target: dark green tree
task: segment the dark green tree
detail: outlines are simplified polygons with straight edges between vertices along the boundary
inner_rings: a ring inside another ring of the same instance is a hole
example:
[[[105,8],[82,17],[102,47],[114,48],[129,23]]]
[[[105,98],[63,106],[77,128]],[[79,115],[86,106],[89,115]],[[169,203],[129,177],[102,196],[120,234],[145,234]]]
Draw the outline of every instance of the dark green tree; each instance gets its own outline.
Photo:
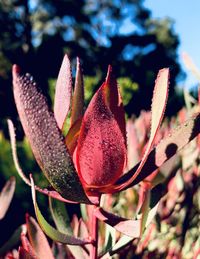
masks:
[[[90,0],[39,0],[35,1],[31,0],[1,0],[0,5],[0,100],[3,105],[4,109],[1,108],[0,115],[2,119],[8,116],[15,117],[16,113],[13,102],[11,90],[11,78],[10,76],[11,64],[15,63],[19,64],[22,68],[34,74],[45,90],[47,87],[47,79],[51,77],[56,77],[64,52],[68,53],[73,62],[78,55],[83,61],[84,74],[93,76],[97,76],[100,82],[105,74],[108,64],[113,64],[117,77],[128,77],[139,85],[138,91],[134,93],[133,97],[126,107],[126,110],[130,116],[133,113],[138,114],[142,108],[149,109],[152,95],[152,89],[157,72],[163,67],[171,67],[171,97],[174,93],[175,80],[179,74],[180,77],[180,67],[177,61],[177,48],[179,43],[178,38],[173,29],[173,23],[170,19],[158,20],[153,20],[150,11],[144,7],[143,0],[106,0],[100,1]]]

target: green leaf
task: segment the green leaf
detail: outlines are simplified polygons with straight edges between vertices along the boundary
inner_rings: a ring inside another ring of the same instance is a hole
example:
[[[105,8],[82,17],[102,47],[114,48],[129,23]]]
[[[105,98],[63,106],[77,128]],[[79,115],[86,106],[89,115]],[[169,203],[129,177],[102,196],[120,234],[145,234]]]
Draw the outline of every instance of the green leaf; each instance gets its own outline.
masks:
[[[43,216],[40,211],[36,201],[36,196],[33,179],[31,177],[31,182],[32,196],[35,212],[38,222],[40,226],[47,236],[48,236],[54,241],[66,244],[75,245],[82,245],[91,243],[91,241],[88,237],[88,239],[81,239],[73,237],[74,236],[67,235],[57,230],[48,223]]]
[[[118,241],[112,248],[111,250],[110,248],[109,255],[111,256],[118,252],[120,250],[124,247],[125,247],[131,242],[135,239],[135,238],[123,235]]]
[[[53,219],[57,229],[61,232],[65,234],[73,235],[73,231],[70,224],[70,220],[64,203],[57,200],[53,199],[50,197],[49,196],[50,209]],[[82,251],[82,248],[81,248],[77,246],[67,245],[68,248],[72,254],[75,258],[84,258]]]

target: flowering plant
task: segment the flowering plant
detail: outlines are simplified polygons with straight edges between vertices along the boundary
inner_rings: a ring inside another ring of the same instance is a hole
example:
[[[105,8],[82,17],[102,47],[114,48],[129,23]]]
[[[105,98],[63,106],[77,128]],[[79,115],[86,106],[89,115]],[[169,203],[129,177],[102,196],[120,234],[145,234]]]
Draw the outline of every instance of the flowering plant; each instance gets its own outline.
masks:
[[[9,120],[9,125],[15,165],[21,177],[32,189],[32,195],[37,219],[45,233],[54,240],[71,245],[91,245],[90,258],[97,258],[98,238],[98,219],[110,225],[120,232],[132,238],[139,238],[150,220],[155,215],[157,206],[153,207],[153,213],[149,208],[151,191],[154,186],[153,180],[159,171],[157,169],[174,155],[199,133],[200,117],[198,113],[173,131],[154,147],[159,130],[164,114],[168,96],[169,74],[169,69],[165,68],[159,71],[155,84],[151,110],[151,128],[148,142],[140,162],[124,174],[127,167],[127,151],[125,119],[123,106],[117,83],[111,66],[109,66],[106,80],[94,95],[88,107],[84,113],[84,95],[83,78],[80,63],[78,59],[74,92],[72,97],[72,79],[69,59],[65,55],[57,80],[53,113],[49,107],[45,97],[31,75],[22,73],[17,65],[13,65],[13,75],[14,97],[21,122],[35,157],[38,163],[54,190],[42,189],[34,184],[33,177],[29,180],[23,172],[19,164],[15,148],[15,141],[13,124]],[[89,237],[78,238],[58,230],[49,225],[42,215],[37,205],[35,190],[47,195],[52,198],[65,202],[84,203],[93,210],[88,213],[91,220]],[[142,181],[145,187],[138,209],[142,214],[142,218],[128,219],[117,216],[103,209],[100,202],[103,194],[111,194],[123,191]],[[65,137],[62,132],[65,121],[71,107],[71,114],[70,129]]]

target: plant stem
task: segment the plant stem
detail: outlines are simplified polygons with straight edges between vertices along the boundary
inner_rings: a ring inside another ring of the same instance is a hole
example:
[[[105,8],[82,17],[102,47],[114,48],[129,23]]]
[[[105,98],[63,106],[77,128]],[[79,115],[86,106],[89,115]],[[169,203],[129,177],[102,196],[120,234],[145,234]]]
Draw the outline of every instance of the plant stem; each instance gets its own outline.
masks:
[[[96,217],[94,212],[95,212],[96,207],[94,204],[93,208],[92,217],[92,226],[91,235],[94,242],[93,241],[91,252],[91,259],[97,259],[98,253],[98,221],[97,217]]]

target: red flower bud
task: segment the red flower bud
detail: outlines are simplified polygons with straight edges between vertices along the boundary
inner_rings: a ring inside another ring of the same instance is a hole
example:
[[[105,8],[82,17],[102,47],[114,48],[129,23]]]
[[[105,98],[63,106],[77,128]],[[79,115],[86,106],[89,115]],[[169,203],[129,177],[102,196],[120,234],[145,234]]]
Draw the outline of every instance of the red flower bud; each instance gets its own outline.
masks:
[[[124,112],[116,81],[113,75],[111,67],[109,67],[108,74],[106,80],[93,97],[84,115],[80,131],[80,135],[78,141],[76,156],[76,161],[78,173],[81,180],[86,189],[95,189],[99,191],[102,188],[108,187],[112,184],[122,175],[126,160],[126,145],[125,122]]]

